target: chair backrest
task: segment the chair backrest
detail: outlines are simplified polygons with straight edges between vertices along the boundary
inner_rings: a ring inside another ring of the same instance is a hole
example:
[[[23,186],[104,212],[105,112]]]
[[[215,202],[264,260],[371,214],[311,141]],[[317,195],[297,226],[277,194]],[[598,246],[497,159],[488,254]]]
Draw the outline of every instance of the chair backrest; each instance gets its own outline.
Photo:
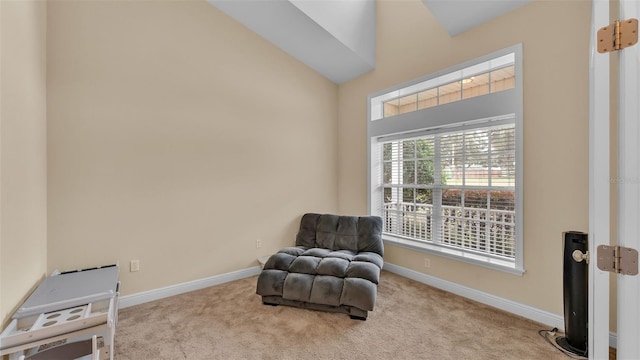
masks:
[[[309,213],[302,216],[299,232],[296,237],[296,245],[310,248],[315,247],[324,248],[332,250],[349,250],[357,252],[361,252],[365,251],[377,253],[382,256],[384,251],[381,235],[382,233],[382,221],[380,217],[376,216],[342,216],[327,214],[321,214]]]

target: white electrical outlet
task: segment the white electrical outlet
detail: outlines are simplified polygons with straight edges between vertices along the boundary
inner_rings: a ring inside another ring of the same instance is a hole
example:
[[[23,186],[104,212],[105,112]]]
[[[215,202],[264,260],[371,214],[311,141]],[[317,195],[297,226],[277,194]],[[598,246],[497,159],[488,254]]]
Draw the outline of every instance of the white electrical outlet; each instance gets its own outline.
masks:
[[[262,244],[262,243],[261,239],[257,239],[256,242],[256,248],[261,248]]]
[[[425,258],[424,263],[424,265],[426,268],[430,268],[430,260],[429,258]]]
[[[139,260],[131,260],[130,263],[130,272],[136,272],[140,270],[140,265]]]

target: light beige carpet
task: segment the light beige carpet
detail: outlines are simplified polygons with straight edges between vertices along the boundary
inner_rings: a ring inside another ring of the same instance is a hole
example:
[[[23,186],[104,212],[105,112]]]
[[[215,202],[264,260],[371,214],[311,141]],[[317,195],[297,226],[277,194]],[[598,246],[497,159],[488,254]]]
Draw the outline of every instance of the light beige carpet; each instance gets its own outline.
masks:
[[[281,306],[275,307],[263,305],[259,296],[254,293],[257,276],[120,310],[115,345],[115,360],[167,359],[426,359],[569,359],[542,339],[537,332],[545,326],[384,271],[379,284],[376,306],[366,321],[352,320],[346,315],[313,311]]]

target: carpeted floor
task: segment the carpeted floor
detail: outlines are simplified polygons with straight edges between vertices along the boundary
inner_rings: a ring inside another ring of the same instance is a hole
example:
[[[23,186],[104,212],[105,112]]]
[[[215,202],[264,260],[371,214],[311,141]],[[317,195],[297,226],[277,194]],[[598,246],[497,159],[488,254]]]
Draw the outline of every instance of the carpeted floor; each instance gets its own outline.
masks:
[[[390,273],[383,270],[379,286],[376,306],[366,321],[352,320],[345,315],[312,311],[282,306],[275,307],[262,305],[260,297],[254,293],[257,276],[120,310],[115,345],[115,360],[167,359],[444,359],[569,359],[542,339],[537,332],[545,326]]]

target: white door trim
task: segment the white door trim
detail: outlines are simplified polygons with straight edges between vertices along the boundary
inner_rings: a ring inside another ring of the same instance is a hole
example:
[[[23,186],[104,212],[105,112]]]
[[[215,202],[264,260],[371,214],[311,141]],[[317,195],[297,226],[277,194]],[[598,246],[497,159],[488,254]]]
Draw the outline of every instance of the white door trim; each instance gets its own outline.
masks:
[[[589,359],[607,359],[609,343],[609,273],[601,271],[596,267],[596,249],[598,245],[609,244],[610,219],[610,177],[609,104],[609,54],[598,54],[596,47],[596,33],[599,28],[609,24],[609,0],[593,0],[592,5],[591,39],[590,46],[589,108],[589,250],[592,260],[589,265],[589,291],[588,312],[589,320],[588,337]]]
[[[640,91],[640,46],[636,45],[620,50],[619,144],[619,153],[618,202],[619,210],[618,223],[619,245],[636,249],[640,249],[640,164],[638,153],[640,149],[640,107],[639,103]],[[617,355],[619,359],[640,359],[640,309],[637,304],[640,297],[640,276],[618,275],[618,290],[617,297],[618,311],[617,322],[618,344]],[[632,18],[640,19],[640,1],[621,0],[620,5],[620,20]]]

